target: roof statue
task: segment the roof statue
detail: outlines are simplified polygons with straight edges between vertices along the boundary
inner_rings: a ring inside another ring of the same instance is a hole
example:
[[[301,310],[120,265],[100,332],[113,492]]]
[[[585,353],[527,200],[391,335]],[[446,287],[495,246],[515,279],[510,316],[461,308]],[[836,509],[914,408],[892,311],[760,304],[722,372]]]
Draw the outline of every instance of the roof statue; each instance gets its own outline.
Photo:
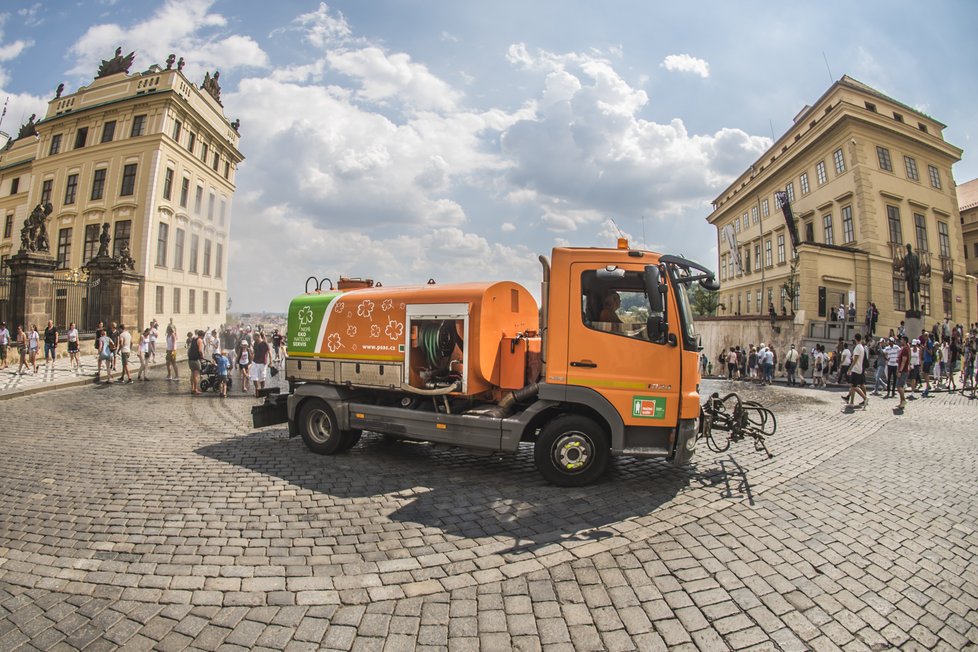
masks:
[[[118,47],[115,52],[115,56],[111,59],[102,61],[97,74],[96,79],[121,72],[128,72],[132,64],[135,57],[134,51],[125,56],[122,56],[122,48]]]
[[[36,114],[32,114],[26,123],[20,127],[17,138],[23,138],[29,136],[36,136],[38,133],[36,129]]]
[[[239,121],[241,120],[236,118],[231,124],[232,129],[237,133],[239,133],[241,121]]]
[[[174,63],[176,59],[175,55],[171,53],[166,60],[166,69],[170,71],[173,67]]]
[[[221,88],[219,82],[218,82],[220,75],[219,71],[215,71],[214,75],[212,78],[209,72],[205,74],[204,80],[201,86],[201,88],[207,92],[217,101],[219,105],[223,106],[220,99],[221,93]]]
[[[55,99],[57,99],[61,97],[63,93],[65,87],[64,83],[60,83],[57,88],[56,91],[56,95]]]
[[[184,58],[181,56],[177,62],[177,69],[178,71],[182,71],[184,67],[185,63]]]

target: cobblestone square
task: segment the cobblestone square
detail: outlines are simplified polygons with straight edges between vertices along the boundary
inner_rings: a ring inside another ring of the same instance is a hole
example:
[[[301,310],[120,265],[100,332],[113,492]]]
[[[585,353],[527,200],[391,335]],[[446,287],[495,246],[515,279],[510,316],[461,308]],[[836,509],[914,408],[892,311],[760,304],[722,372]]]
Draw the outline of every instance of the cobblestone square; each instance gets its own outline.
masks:
[[[778,414],[778,434],[770,440],[771,461],[744,441],[723,453],[711,453],[701,441],[694,465],[679,470],[660,462],[618,459],[602,483],[578,490],[547,486],[534,468],[529,446],[514,456],[482,457],[410,443],[392,443],[368,433],[348,455],[315,457],[283,427],[255,430],[249,423],[254,398],[237,391],[227,399],[188,396],[185,384],[157,380],[129,386],[79,386],[3,400],[0,412],[0,650],[32,649],[639,650],[965,649],[978,647],[978,500],[975,496],[978,401],[944,393],[913,401],[905,414],[894,414],[895,401],[872,400],[866,411],[844,409],[835,392],[782,388],[746,389]],[[706,380],[705,391],[740,391],[744,385]]]

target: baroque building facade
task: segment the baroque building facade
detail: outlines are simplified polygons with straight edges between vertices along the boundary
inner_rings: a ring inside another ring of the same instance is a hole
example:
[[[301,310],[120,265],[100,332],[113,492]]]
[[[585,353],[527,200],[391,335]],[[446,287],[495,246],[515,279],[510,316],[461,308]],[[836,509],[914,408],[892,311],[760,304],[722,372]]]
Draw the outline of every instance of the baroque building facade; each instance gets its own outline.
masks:
[[[171,55],[164,66],[153,65],[143,72],[128,73],[134,54],[123,57],[119,49],[114,58],[104,61],[94,82],[65,95],[62,83],[42,119],[33,116],[0,153],[0,215],[4,225],[0,242],[0,268],[22,248],[20,229],[36,206],[50,203],[52,210],[46,226],[57,277],[84,278],[86,263],[95,257],[104,223],[110,236],[109,253],[140,277],[136,327],[171,320],[190,327],[218,326],[226,319],[228,252],[236,169],[243,159],[239,149],[239,125],[225,118],[217,74],[207,74],[202,85],[193,84],[183,73],[183,63]]]
[[[863,325],[869,305],[874,302],[879,312],[877,334],[898,327],[910,305],[901,263],[909,243],[921,259],[920,298],[923,323],[928,327],[947,316],[955,323],[970,323],[978,319],[978,298],[975,277],[967,275],[963,253],[963,238],[951,166],[961,159],[962,150],[943,140],[944,124],[845,75],[831,86],[812,106],[806,106],[795,118],[791,128],[714,200],[708,222],[717,227],[721,315],[768,315],[771,306],[778,315],[793,313],[810,339],[827,339],[828,327],[840,305],[856,307],[856,324]],[[796,229],[797,247],[780,204],[786,197]]]
[[[978,178],[957,186],[957,196],[960,214],[960,220],[963,238],[963,246],[967,272],[974,276],[978,276]]]

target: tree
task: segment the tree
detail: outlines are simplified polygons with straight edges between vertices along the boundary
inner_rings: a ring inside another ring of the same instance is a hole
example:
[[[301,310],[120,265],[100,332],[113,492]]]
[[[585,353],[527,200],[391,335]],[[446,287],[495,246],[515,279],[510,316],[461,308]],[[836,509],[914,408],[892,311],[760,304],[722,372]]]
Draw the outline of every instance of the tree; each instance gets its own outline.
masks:
[[[800,287],[798,271],[799,257],[796,250],[792,257],[788,276],[781,287],[790,307],[791,314],[794,315],[795,300],[800,296]]]
[[[689,286],[689,296],[691,306],[694,316],[715,316],[719,303],[719,293],[710,291],[703,288],[697,284]]]

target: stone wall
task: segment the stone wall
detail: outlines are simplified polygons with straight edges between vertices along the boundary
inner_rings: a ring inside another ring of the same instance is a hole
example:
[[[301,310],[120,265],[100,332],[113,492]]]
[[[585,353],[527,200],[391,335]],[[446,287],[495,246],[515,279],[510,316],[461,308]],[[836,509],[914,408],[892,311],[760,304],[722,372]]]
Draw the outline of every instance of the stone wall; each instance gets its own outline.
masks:
[[[795,317],[777,317],[773,327],[769,318],[761,318],[757,316],[725,317],[705,317],[696,319],[695,327],[702,340],[703,351],[716,368],[718,356],[721,350],[736,346],[747,347],[752,344],[756,346],[762,342],[773,347],[781,360],[791,344],[801,347],[805,325],[805,317],[803,312],[799,312]]]

